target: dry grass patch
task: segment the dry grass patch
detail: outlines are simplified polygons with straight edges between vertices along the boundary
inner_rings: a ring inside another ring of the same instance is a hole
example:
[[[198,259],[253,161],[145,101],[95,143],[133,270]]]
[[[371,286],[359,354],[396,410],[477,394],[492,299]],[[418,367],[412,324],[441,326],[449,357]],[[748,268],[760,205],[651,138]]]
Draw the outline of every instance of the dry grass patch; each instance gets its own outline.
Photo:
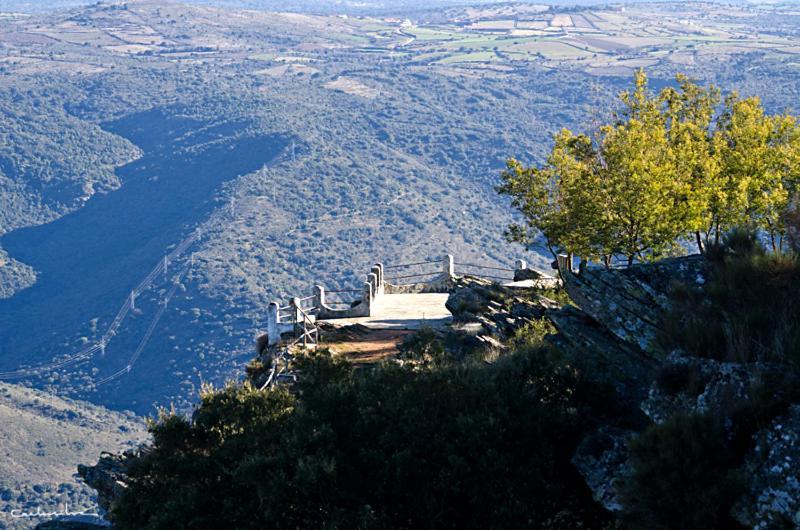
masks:
[[[335,80],[329,82],[324,85],[326,88],[369,99],[373,99],[380,95],[380,91],[374,88],[367,86],[355,79],[344,77],[339,77]]]

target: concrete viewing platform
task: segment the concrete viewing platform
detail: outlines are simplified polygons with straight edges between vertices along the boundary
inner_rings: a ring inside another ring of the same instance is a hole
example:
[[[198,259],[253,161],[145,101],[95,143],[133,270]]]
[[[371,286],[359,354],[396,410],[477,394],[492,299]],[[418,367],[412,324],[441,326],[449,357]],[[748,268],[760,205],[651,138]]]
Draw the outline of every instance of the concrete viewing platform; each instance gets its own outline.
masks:
[[[449,295],[445,293],[414,293],[412,294],[386,294],[376,298],[372,306],[371,315],[366,317],[342,318],[327,320],[320,319],[319,322],[328,322],[343,326],[359,324],[372,329],[417,330],[427,326],[432,327],[447,326],[452,320],[452,315],[445,306]]]
[[[453,318],[446,306],[449,296],[457,287],[456,266],[464,274],[477,270],[486,277],[512,288],[523,288],[554,284],[559,280],[529,269],[523,260],[517,260],[513,268],[470,263],[456,263],[452,255],[445,255],[441,259],[385,266],[379,262],[375,264],[359,288],[327,291],[323,286],[317,285],[310,296],[293,298],[283,307],[278,301],[270,303],[263,346],[281,346],[271,359],[271,371],[262,388],[270,387],[283,380],[296,381],[298,374],[292,370],[295,347],[316,348],[321,339],[319,323],[330,323],[337,327],[326,331],[325,345],[334,353],[344,355],[353,362],[358,364],[378,362],[396,355],[400,350],[400,345],[410,333],[425,327],[440,328],[450,324]]]
[[[312,335],[316,336],[315,322],[330,322],[342,326],[358,324],[374,330],[416,330],[426,326],[439,327],[448,325],[453,317],[445,306],[449,295],[457,285],[456,266],[462,274],[477,270],[488,278],[501,281],[509,287],[526,287],[541,283],[554,283],[556,279],[528,269],[525,261],[519,259],[513,267],[501,267],[455,261],[452,255],[446,255],[439,259],[413,263],[386,266],[377,262],[361,285],[353,289],[327,291],[323,286],[317,285],[310,296],[293,298],[284,307],[278,302],[269,303],[267,342],[270,346],[277,345],[285,334],[293,334],[296,340],[309,341]]]

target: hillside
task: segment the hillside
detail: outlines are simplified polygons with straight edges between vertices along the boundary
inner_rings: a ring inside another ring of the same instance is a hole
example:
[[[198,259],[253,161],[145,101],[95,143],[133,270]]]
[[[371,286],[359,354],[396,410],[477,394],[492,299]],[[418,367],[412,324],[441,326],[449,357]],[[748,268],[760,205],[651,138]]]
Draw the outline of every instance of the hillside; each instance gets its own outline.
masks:
[[[94,462],[100,452],[119,452],[136,446],[148,438],[143,421],[133,415],[116,413],[88,403],[62,399],[46,393],[14,385],[0,383],[0,458],[0,528],[29,528],[24,521],[16,521],[10,515],[13,510],[35,511],[38,506],[44,511],[62,510],[67,502],[73,511],[96,511],[94,492],[76,479],[77,464]]]
[[[153,426],[153,444],[137,455],[102,457],[98,466],[84,473],[101,492],[111,520],[119,530],[173,526],[418,528],[435,520],[438,528],[529,527],[551,529],[687,529],[795,528],[800,522],[798,489],[800,422],[800,354],[797,318],[798,260],[767,254],[757,246],[745,251],[740,242],[728,237],[718,253],[680,257],[615,269],[593,266],[574,272],[560,259],[563,287],[504,286],[476,277],[455,277],[447,303],[454,324],[412,332],[380,362],[365,360],[359,347],[376,337],[359,326],[324,327],[317,350],[296,349],[292,362],[293,379],[262,389],[269,358],[279,350],[266,349],[248,368],[249,384],[206,390],[191,417],[165,415]],[[110,480],[122,481],[128,488],[108,489]],[[734,322],[734,326],[708,325],[712,322]]]
[[[241,361],[251,355],[253,340],[264,329],[266,305],[273,299],[305,294],[318,282],[331,289],[353,287],[373,262],[406,262],[452,254],[465,261],[505,267],[518,257],[545,268],[550,261],[538,246],[522,257],[501,235],[514,216],[493,190],[506,157],[513,154],[527,162],[542,160],[553,132],[607,117],[612,100],[638,66],[649,65],[655,84],[666,84],[678,70],[749,93],[760,93],[769,109],[783,109],[799,90],[791,12],[670,3],[619,10],[608,8],[547,12],[520,5],[415,14],[410,28],[400,16],[351,17],[236,11],[203,6],[141,1],[98,5],[31,17],[7,17],[0,21],[0,108],[6,109],[9,139],[1,149],[3,237],[0,241],[0,379],[28,384],[124,410],[150,414],[157,403],[189,408],[202,384],[239,377]],[[656,35],[647,36],[655,20],[673,21]],[[158,264],[177,247],[165,274]],[[146,285],[131,308],[130,292],[140,285]],[[511,17],[531,27],[506,28]],[[700,28],[680,22],[697,18]]]

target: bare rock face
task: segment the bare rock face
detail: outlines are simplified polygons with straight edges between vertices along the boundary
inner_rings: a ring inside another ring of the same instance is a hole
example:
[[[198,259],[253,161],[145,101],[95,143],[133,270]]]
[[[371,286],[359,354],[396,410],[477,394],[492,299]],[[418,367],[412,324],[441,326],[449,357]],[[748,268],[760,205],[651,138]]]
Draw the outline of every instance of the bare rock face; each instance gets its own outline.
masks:
[[[476,335],[480,337],[489,335],[497,339],[503,340],[512,337],[517,329],[532,321],[545,317],[548,311],[560,307],[558,303],[541,296],[531,297],[528,291],[526,297],[519,291],[484,279],[467,276],[457,280],[455,289],[450,295],[445,305],[453,315],[454,321],[459,324],[480,324],[480,328]]]
[[[621,499],[621,487],[624,480],[631,476],[633,470],[629,460],[629,442],[636,436],[635,432],[604,426],[581,442],[572,459],[572,463],[585,480],[593,495],[594,499],[606,509],[612,512],[621,511],[623,507]]]
[[[550,276],[548,276],[541,272],[534,269],[524,268],[526,269],[518,269],[514,271],[514,275],[513,280],[516,282],[520,281],[533,280],[555,280]]]
[[[457,280],[455,288],[446,302],[446,307],[452,314],[455,322],[465,322],[476,321],[489,310],[493,303],[498,305],[510,296],[510,290],[491,281],[475,277],[466,276]]]
[[[770,425],[755,435],[756,445],[746,459],[745,474],[748,478],[748,490],[740,502],[734,507],[733,515],[739,522],[748,527],[760,530],[784,528],[800,528],[800,405],[792,405],[786,414],[775,419]]]
[[[559,333],[547,338],[558,348],[568,353],[596,378],[605,380],[613,384],[620,395],[638,400],[644,397],[651,382],[658,364],[657,360],[639,349],[636,345],[622,340],[597,321],[584,312],[572,306],[568,306],[552,311],[547,314]]]
[[[119,455],[107,453],[102,453],[98,463],[94,466],[78,465],[78,473],[88,485],[98,492],[98,505],[107,513],[110,509],[114,500],[121,495],[126,487],[125,481],[130,463],[136,458],[136,454],[129,451]]]
[[[647,397],[641,404],[640,409],[655,423],[662,423],[675,414],[705,413],[716,414],[723,413],[725,404],[751,399],[751,390],[763,374],[778,368],[764,364],[748,364],[721,362],[716,360],[685,357],[676,353],[669,355],[665,363],[660,370],[662,376],[652,384]]]
[[[696,285],[706,283],[708,276],[707,265],[703,256],[690,256],[665,260],[650,264],[638,264],[626,269],[609,269],[588,267],[578,275],[566,270],[560,271],[566,289],[572,300],[585,312],[622,340],[634,344],[645,352],[654,353],[658,351],[655,341],[657,335],[661,313],[668,308],[668,294],[670,286],[675,282]]]

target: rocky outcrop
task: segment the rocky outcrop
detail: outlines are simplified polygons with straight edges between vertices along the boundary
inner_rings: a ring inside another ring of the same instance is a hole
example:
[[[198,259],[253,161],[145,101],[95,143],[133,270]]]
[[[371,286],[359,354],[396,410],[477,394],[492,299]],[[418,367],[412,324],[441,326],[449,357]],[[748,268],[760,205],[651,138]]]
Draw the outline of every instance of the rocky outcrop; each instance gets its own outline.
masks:
[[[582,368],[593,377],[611,383],[616,389],[619,395],[631,399],[641,399],[645,396],[658,365],[657,360],[642,351],[634,344],[628,343],[612,333],[603,325],[579,309],[571,306],[549,311],[548,315],[559,333],[548,337],[548,340],[561,350],[571,355]]]
[[[78,473],[88,485],[97,491],[99,506],[107,513],[110,509],[115,499],[121,495],[126,487],[125,481],[129,466],[136,457],[136,453],[129,451],[119,455],[107,453],[102,453],[98,463],[94,466],[78,465]]]
[[[455,288],[448,298],[446,306],[453,316],[453,320],[458,323],[475,322],[495,304],[501,304],[512,295],[510,290],[494,282],[476,277],[467,276],[458,279]]]
[[[676,283],[696,287],[704,285],[710,276],[709,266],[701,256],[690,256],[622,269],[584,268],[579,275],[567,270],[560,270],[567,292],[578,307],[568,307],[548,313],[559,333],[550,339],[574,357],[589,363],[599,374],[607,374],[622,394],[635,395],[645,389],[638,408],[654,423],[662,423],[677,415],[706,414],[729,419],[733,408],[755,399],[754,390],[779,375],[781,367],[765,363],[734,363],[686,356],[678,352],[661,352],[657,342],[659,324],[665,311],[669,310],[669,291]],[[754,447],[746,457],[742,471],[746,486],[746,493],[731,513],[741,524],[754,529],[800,528],[800,405],[794,405],[754,436]],[[572,460],[599,503],[611,512],[623,509],[618,487],[632,471],[628,456],[628,446],[638,433],[603,426],[581,442]]]
[[[513,280],[516,282],[530,280],[540,281],[539,280],[554,282],[555,278],[547,275],[542,272],[535,269],[525,268],[521,269],[515,269],[514,274]]]
[[[584,439],[578,447],[572,459],[572,463],[583,477],[592,492],[594,499],[609,511],[616,512],[622,510],[621,490],[623,482],[632,475],[632,467],[629,462],[629,443],[636,436],[635,432],[604,426],[596,432]]]
[[[793,405],[787,413],[777,418],[766,428],[757,433],[755,437],[756,445],[746,459],[744,471],[748,484],[747,493],[734,508],[733,515],[739,522],[748,527],[760,530],[790,528],[800,528],[800,405]]]
[[[504,286],[481,278],[467,276],[456,279],[456,287],[447,300],[446,306],[453,316],[456,328],[473,336],[480,342],[496,348],[503,348],[501,342],[513,337],[520,328],[533,321],[543,319],[550,310],[558,309],[561,304],[537,294],[532,289],[517,289]]]
[[[656,341],[661,313],[668,308],[668,293],[672,284],[679,282],[689,285],[702,285],[708,279],[708,267],[702,255],[662,260],[656,263],[635,265],[625,269],[608,269],[597,267],[587,267],[579,275],[567,270],[560,270],[565,288],[573,301],[586,313],[622,340],[636,345],[645,352],[654,353],[658,351]]]
[[[717,415],[727,413],[726,408],[731,404],[750,399],[752,390],[765,374],[778,370],[780,368],[762,363],[756,364],[731,363],[683,356],[675,352],[668,356],[667,360],[659,370],[659,376],[650,388],[647,398],[641,404],[640,409],[655,423],[662,423],[676,414],[707,413]]]

